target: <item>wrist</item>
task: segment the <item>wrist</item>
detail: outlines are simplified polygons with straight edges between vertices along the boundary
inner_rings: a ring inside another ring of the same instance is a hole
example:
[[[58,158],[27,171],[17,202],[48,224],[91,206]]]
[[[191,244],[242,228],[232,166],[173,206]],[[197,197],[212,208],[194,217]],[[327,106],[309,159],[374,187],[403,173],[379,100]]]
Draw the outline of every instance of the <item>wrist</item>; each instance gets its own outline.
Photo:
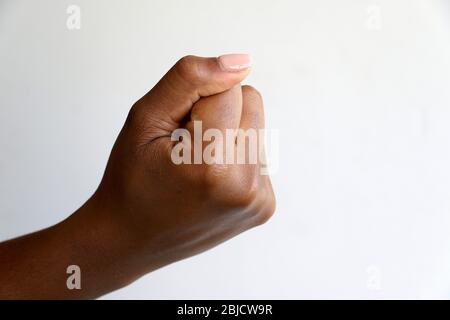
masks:
[[[97,297],[125,286],[132,282],[137,277],[136,272],[130,264],[134,254],[131,238],[117,220],[117,214],[94,195],[86,203],[67,219],[55,227],[58,233],[63,234],[65,239],[69,239],[68,250],[70,254],[70,264],[79,266],[81,271],[82,290],[85,292],[84,296]]]

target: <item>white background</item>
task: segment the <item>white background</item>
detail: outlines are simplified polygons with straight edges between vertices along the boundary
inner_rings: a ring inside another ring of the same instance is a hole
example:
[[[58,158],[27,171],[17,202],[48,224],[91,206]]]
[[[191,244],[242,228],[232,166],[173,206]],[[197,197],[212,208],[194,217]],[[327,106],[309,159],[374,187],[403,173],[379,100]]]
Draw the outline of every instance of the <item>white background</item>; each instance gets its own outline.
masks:
[[[267,127],[280,130],[280,167],[273,180],[278,206],[276,214],[270,222],[203,254],[167,267],[148,275],[130,286],[105,297],[112,298],[449,298],[450,290],[450,6],[446,1],[381,0],[249,1],[236,0],[218,1],[86,1],[11,1],[0,0],[0,239],[4,240],[54,224],[72,213],[92,194],[100,180],[111,148],[132,103],[150,89],[178,58],[187,54],[210,56],[233,52],[249,52],[253,55],[254,69],[247,82],[260,90],[265,99]],[[81,7],[81,30],[68,30],[66,9],[71,3]]]

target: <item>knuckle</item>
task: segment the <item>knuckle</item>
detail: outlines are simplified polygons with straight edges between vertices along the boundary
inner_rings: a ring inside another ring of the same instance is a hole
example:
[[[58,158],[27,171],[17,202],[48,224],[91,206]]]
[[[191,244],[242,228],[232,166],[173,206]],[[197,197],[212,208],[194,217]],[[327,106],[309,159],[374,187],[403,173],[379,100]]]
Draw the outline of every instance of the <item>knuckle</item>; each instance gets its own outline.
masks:
[[[139,101],[132,106],[128,113],[125,123],[126,126],[133,126],[137,124],[138,120],[139,119],[140,119],[139,113],[140,115],[140,109],[141,109]]]
[[[189,83],[195,83],[199,81],[200,81],[201,77],[198,66],[197,59],[196,57],[192,55],[187,55],[189,56],[185,56],[178,61],[175,66],[175,69],[179,76],[185,81]]]
[[[238,211],[246,213],[247,217],[252,220],[257,226],[266,223],[272,216],[275,211],[276,203],[272,189],[268,190],[265,185],[260,183],[260,179],[256,177],[245,177],[241,175],[236,175],[232,169],[222,166],[216,166],[212,165],[201,170],[202,183],[202,187],[208,197],[220,207]]]
[[[219,203],[225,207],[233,209],[245,209],[251,207],[256,202],[260,195],[262,190],[256,181],[245,181],[245,178],[241,177],[233,177],[233,174],[227,175],[223,173],[212,178],[213,184],[211,188],[217,198]]]
[[[228,169],[213,165],[206,165],[205,169],[202,172],[202,179],[204,187],[212,193],[223,192],[224,185],[226,185],[227,173]]]
[[[261,225],[267,223],[271,218],[274,215],[276,207],[276,201],[274,197],[275,196],[271,196],[266,199],[263,204],[263,207],[258,216],[258,218],[257,225]]]
[[[248,85],[244,85],[243,87],[242,85],[242,93],[245,98],[248,98],[262,103],[263,100],[260,92],[252,86]]]
[[[250,188],[245,188],[241,189],[238,196],[237,197],[236,202],[237,206],[242,207],[248,207],[252,205],[258,199],[261,192],[260,188],[257,184],[253,184]]]

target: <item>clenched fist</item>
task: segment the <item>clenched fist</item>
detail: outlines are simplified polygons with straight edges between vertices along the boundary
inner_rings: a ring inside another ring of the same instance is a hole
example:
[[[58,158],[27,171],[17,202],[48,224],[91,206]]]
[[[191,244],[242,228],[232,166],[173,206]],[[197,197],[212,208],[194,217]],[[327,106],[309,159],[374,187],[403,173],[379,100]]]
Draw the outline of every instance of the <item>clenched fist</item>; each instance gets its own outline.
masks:
[[[269,177],[260,173],[262,149],[261,141],[256,142],[257,148],[251,148],[250,136],[240,136],[250,129],[257,131],[264,128],[263,106],[260,94],[253,87],[239,85],[250,71],[250,58],[246,55],[228,55],[217,58],[184,57],[176,63],[151,91],[135,103],[114,146],[103,178],[98,189],[86,204],[65,221],[44,231],[0,244],[0,261],[5,260],[10,269],[0,270],[0,281],[7,284],[0,287],[0,297],[57,298],[93,298],[126,285],[141,276],[163,266],[206,250],[242,232],[267,221],[275,210],[275,200]],[[66,288],[65,269],[68,265],[78,265],[83,275],[83,286],[81,290],[70,291]],[[51,276],[46,276],[39,266],[52,264],[58,266]],[[31,262],[34,273],[24,279],[19,277],[21,268],[28,268]],[[181,157],[193,160],[180,163],[173,160],[174,150],[181,150]],[[203,157],[214,142],[216,148],[208,153],[214,161],[204,161]],[[174,138],[174,133],[183,128],[188,134],[179,139]],[[207,131],[214,133],[214,138],[204,140]],[[28,254],[29,259],[17,254],[17,249]],[[235,161],[242,153],[245,163]],[[240,147],[238,141],[247,142]],[[43,281],[47,289],[42,292]],[[219,142],[220,133],[224,139]]]

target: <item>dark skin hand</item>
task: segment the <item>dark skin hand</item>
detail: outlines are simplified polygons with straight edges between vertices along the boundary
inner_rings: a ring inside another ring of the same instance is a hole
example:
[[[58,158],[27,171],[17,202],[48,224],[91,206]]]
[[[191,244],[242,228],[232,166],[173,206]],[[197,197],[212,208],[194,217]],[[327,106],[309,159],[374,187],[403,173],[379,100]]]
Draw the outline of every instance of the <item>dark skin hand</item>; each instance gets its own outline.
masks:
[[[201,120],[204,128],[230,129],[264,127],[262,98],[254,88],[239,85],[251,70],[247,67],[225,69],[219,58],[204,58],[189,56],[182,59],[161,79],[157,85],[134,105],[114,146],[103,178],[96,192],[83,206],[63,222],[44,230],[15,239],[0,243],[0,299],[86,299],[95,298],[127,285],[144,275],[168,264],[200,253],[268,220],[275,210],[275,200],[269,177],[259,173],[260,164],[207,165],[174,164],[171,159],[171,152],[174,142],[169,138],[173,130],[182,127],[192,131],[192,120]],[[67,275],[66,270],[69,265],[77,265],[81,268],[82,290],[69,290],[66,285]]]

